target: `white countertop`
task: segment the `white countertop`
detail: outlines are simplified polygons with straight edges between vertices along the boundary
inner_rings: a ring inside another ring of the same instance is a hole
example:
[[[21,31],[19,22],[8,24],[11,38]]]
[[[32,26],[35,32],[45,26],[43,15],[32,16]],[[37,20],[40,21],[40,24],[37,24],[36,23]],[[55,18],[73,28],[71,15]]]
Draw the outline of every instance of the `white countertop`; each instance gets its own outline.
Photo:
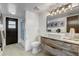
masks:
[[[50,33],[46,32],[48,33],[42,33],[41,36],[44,37],[50,38],[53,39],[62,41],[75,44],[79,44],[79,39],[75,40],[73,40],[77,38],[71,39],[65,39],[64,37],[66,33]],[[67,33],[67,35],[68,35],[68,34]]]

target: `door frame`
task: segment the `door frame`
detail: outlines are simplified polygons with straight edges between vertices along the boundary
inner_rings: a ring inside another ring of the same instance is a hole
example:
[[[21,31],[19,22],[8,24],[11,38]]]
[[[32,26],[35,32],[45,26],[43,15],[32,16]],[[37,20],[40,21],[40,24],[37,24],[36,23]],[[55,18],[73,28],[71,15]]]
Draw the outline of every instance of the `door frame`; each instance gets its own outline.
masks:
[[[6,46],[6,17],[14,18],[18,20],[21,19],[19,17],[9,16],[4,16],[3,19],[4,29],[5,35],[5,39],[3,43],[4,43],[4,46]],[[18,40],[17,38],[18,42],[16,43],[19,43],[20,36],[19,29],[19,20],[18,23]]]

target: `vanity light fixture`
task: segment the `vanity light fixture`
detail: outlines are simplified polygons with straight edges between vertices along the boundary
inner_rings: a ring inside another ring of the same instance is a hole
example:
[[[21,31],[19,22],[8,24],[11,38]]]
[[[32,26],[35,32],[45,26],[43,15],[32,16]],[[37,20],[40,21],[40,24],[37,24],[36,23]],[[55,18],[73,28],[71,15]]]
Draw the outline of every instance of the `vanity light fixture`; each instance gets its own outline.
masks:
[[[52,15],[51,11],[50,13],[49,11],[48,15]]]
[[[53,15],[50,13],[48,13],[48,15]]]
[[[52,12],[52,16],[55,15],[55,12]]]
[[[63,12],[66,12],[68,10],[72,10],[72,4],[70,3],[65,5],[64,5],[55,9],[56,10],[51,10],[50,13],[50,15],[55,16],[53,15],[60,14]]]
[[[67,8],[65,8],[64,11],[65,12],[69,9]]]

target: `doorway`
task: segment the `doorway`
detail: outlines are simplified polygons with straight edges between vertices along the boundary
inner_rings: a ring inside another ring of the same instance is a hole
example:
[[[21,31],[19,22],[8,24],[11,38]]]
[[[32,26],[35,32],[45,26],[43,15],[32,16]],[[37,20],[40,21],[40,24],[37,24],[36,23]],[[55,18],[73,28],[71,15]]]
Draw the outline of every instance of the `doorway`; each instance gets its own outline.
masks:
[[[6,17],[6,45],[13,44],[13,43],[17,43],[18,41],[18,19],[14,18]]]

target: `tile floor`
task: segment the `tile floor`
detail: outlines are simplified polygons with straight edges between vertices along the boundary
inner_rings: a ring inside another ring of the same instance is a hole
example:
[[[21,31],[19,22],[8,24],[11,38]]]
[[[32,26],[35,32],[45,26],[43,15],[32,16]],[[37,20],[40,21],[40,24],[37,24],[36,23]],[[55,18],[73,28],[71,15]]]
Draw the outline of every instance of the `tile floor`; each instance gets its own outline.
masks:
[[[11,44],[13,45],[9,45],[5,47],[3,52],[2,56],[46,56],[48,55],[43,52],[41,52],[35,55],[30,52],[23,51],[25,50],[22,48],[23,47],[18,44]]]

